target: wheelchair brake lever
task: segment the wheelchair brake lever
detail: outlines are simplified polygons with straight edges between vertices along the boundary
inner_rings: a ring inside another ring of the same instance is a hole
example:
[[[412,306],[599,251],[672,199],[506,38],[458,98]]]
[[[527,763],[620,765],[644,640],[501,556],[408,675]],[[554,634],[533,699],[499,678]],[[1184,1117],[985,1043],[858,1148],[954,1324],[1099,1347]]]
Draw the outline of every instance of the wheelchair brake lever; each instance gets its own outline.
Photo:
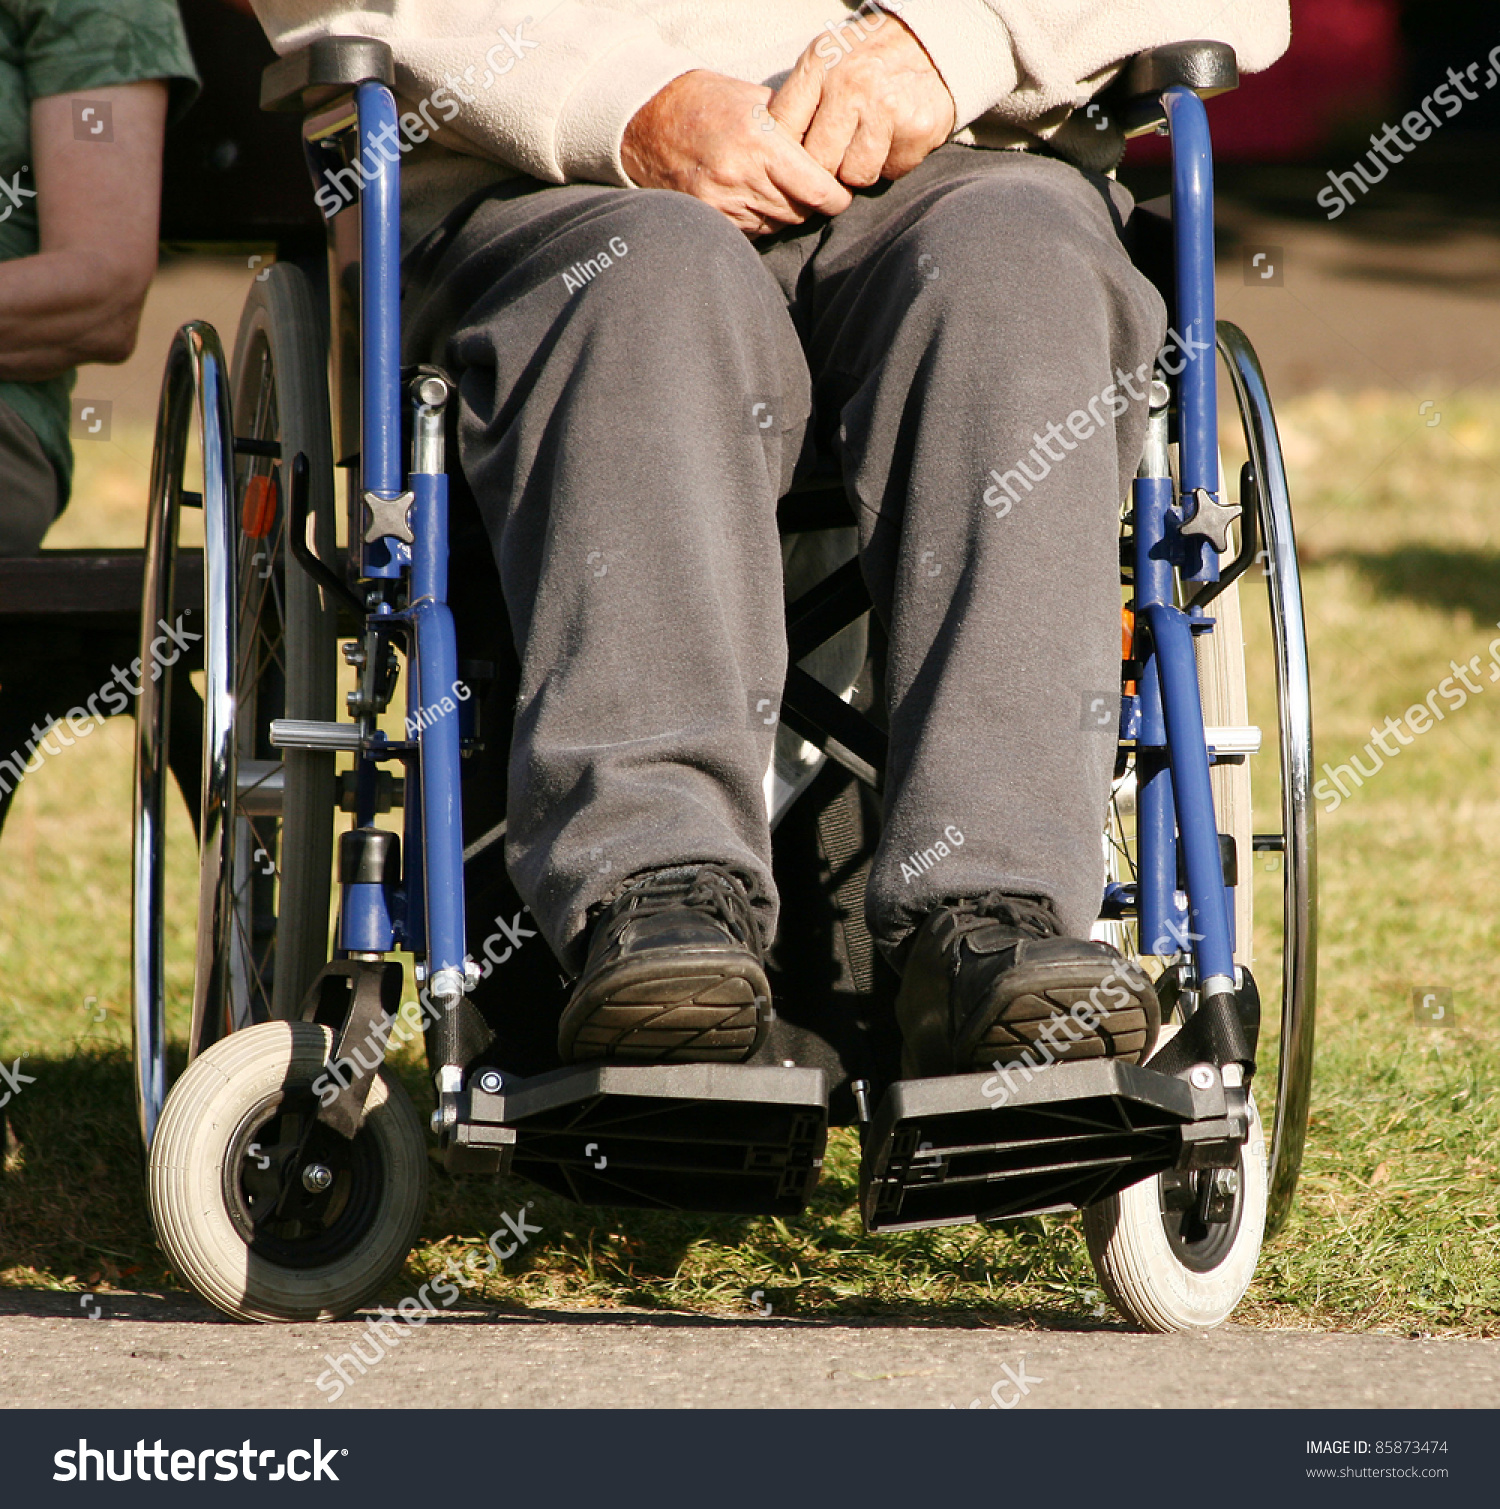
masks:
[[[335,571],[317,556],[307,542],[307,529],[310,501],[310,466],[305,453],[298,452],[291,462],[291,484],[289,502],[289,540],[293,556],[312,579],[333,597],[347,606],[358,622],[367,616],[366,606]]]

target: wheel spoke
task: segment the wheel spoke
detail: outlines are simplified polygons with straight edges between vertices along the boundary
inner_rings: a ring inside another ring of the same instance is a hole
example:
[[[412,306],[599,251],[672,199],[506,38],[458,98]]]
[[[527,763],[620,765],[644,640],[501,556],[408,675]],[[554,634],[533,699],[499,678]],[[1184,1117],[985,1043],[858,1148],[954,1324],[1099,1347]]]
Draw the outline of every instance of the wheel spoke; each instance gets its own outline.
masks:
[[[246,643],[242,650],[239,674],[242,684],[245,672],[259,645],[269,638],[262,627],[269,582],[275,576],[274,557],[271,571],[262,579],[258,569],[246,570],[244,585],[247,595],[241,597],[240,622],[248,631],[244,636]],[[277,609],[276,625],[284,634],[284,621],[279,593],[274,598]],[[252,567],[255,563],[247,547],[242,553],[241,565],[244,569],[247,556]],[[253,602],[248,593],[255,593]]]
[[[263,834],[257,826],[260,814],[241,813],[258,847],[256,852],[264,854],[276,867],[271,873],[279,877],[279,864],[273,853],[280,835],[278,829],[267,835]],[[272,817],[270,821],[275,822],[276,818]]]
[[[246,932],[242,909],[238,905],[233,910],[235,932],[239,941],[240,968],[231,971],[232,977],[243,978],[247,990],[253,998],[250,1004],[260,1003],[267,1019],[270,1015],[271,1002],[262,971],[274,952],[274,931],[270,936],[264,961],[257,959],[253,938]]]

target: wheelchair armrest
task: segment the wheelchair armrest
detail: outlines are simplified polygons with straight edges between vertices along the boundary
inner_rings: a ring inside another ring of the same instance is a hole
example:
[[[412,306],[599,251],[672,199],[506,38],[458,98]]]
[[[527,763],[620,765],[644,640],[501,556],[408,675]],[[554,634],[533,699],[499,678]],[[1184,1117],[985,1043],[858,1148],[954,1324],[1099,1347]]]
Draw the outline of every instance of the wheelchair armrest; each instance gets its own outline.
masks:
[[[387,42],[356,36],[326,36],[271,63],[262,74],[260,105],[264,111],[307,113],[363,82],[374,80],[395,88],[393,55]]]
[[[1164,90],[1175,85],[1187,86],[1205,99],[1237,88],[1239,81],[1236,53],[1229,44],[1217,41],[1199,40],[1162,45],[1134,56],[1106,92],[1112,99],[1127,137],[1149,132],[1166,119],[1159,100]]]
[[[1106,173],[1118,167],[1125,153],[1126,138],[1147,133],[1166,121],[1160,98],[1169,87],[1182,84],[1206,98],[1238,87],[1237,59],[1233,48],[1224,42],[1201,40],[1168,44],[1134,55],[1099,93],[1095,102],[1075,110],[1050,140],[1051,151],[1078,167]]]

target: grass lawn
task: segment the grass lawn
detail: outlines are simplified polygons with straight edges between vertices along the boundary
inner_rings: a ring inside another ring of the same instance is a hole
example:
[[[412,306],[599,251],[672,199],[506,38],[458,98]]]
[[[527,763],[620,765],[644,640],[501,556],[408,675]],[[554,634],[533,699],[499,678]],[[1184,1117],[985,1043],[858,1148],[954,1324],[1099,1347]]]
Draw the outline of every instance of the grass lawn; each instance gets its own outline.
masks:
[[[1500,630],[1500,391],[1445,402],[1436,426],[1405,396],[1312,394],[1281,410],[1303,548],[1320,765],[1362,757],[1372,729],[1425,699],[1456,663],[1479,656],[1478,691],[1321,820],[1321,1001],[1313,1119],[1296,1211],[1270,1247],[1237,1320],[1248,1325],[1484,1335],[1500,1331],[1500,1245],[1496,1214],[1500,1096],[1495,878],[1500,872],[1500,674],[1488,647]],[[3,1111],[4,1175],[0,1179],[0,1286],[148,1287],[173,1283],[149,1231],[133,1131],[128,1052],[130,723],[118,719],[46,765],[20,791],[0,852],[0,1057],[36,1079]],[[1103,1312],[1074,1217],[866,1238],[854,1210],[858,1151],[851,1134],[837,1133],[813,1208],[796,1222],[583,1211],[519,1184],[435,1176],[424,1236],[407,1269],[409,1286],[469,1253],[528,1199],[539,1234],[476,1291],[498,1304],[641,1305],[746,1312],[756,1291],[781,1314],[910,1315],[959,1323],[1100,1324]],[[116,445],[80,448],[79,508],[49,544],[137,544],[148,437],[128,434]],[[1449,1020],[1437,1026],[1415,1020],[1414,996],[1451,990]],[[1279,876],[1257,873],[1269,947]],[[431,1101],[415,1057],[397,1063],[421,1106]],[[179,917],[179,958],[189,937]]]

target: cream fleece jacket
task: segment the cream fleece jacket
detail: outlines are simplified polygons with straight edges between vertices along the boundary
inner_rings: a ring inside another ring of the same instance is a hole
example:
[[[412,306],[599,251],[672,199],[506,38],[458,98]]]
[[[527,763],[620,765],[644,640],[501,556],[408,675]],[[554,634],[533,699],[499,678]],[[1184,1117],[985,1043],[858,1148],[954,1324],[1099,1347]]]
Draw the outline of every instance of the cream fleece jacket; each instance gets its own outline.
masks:
[[[334,0],[251,0],[276,51],[285,54],[328,34],[381,38],[393,47],[401,102],[422,114],[408,116],[407,142],[432,139],[411,157],[404,201],[425,222],[481,182],[517,170],[554,183],[589,181],[630,186],[619,152],[626,125],[640,107],[675,77],[701,67],[775,88],[809,45],[832,68],[858,31],[888,19],[841,0],[370,0],[366,6]],[[955,99],[959,141],[1011,148],[1051,135],[1132,55],[1153,46],[1196,38],[1231,43],[1245,72],[1266,68],[1288,47],[1289,0],[879,0],[920,39]]]

